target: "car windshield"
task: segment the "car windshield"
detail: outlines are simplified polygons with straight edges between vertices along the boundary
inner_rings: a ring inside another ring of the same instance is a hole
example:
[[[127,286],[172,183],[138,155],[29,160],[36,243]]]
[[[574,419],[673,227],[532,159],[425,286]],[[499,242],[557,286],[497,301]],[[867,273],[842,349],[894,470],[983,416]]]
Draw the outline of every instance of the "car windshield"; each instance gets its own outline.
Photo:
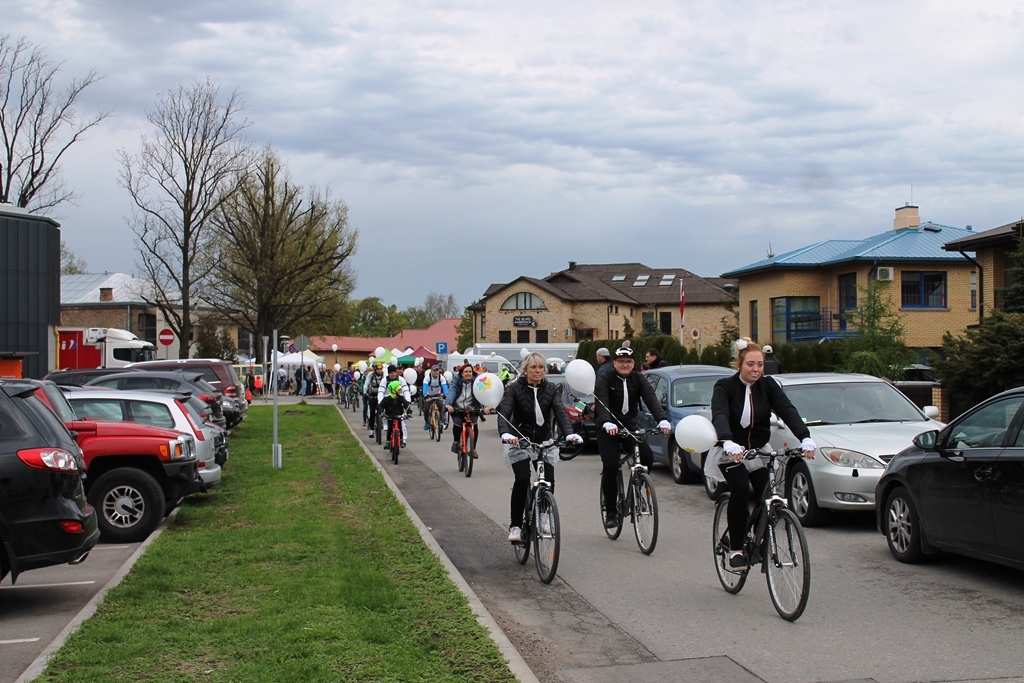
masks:
[[[710,406],[715,383],[722,377],[716,376],[709,377],[694,377],[678,379],[672,382],[671,389],[671,406],[676,407]]]
[[[785,386],[785,393],[797,409],[806,425],[848,424],[886,422],[923,421],[927,419],[910,400],[887,382],[872,382],[812,384]]]

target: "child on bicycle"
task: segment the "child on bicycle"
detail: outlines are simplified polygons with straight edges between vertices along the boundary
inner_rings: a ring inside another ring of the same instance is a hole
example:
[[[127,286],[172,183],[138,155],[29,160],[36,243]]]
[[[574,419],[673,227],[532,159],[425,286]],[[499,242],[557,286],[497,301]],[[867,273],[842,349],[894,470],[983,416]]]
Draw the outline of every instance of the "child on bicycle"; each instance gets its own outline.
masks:
[[[801,448],[808,459],[813,458],[817,448],[799,414],[777,382],[764,375],[764,356],[760,346],[746,338],[736,341],[738,373],[718,380],[714,387],[711,405],[713,422],[720,444],[709,451],[705,466],[705,475],[714,480],[727,482],[731,493],[727,512],[730,542],[730,568],[746,570],[743,548],[751,483],[758,493],[768,485],[769,474],[762,458],[743,459],[745,450],[762,448],[769,441],[771,432],[770,416],[773,411],[801,441]]]
[[[402,419],[402,448],[406,447],[407,430],[405,424],[405,414],[410,401],[408,397],[409,393],[408,386],[404,387],[404,396],[403,392],[403,384],[398,380],[390,380],[386,386],[384,396],[379,403],[379,409],[383,411],[384,429],[389,431],[392,419],[398,417]],[[390,436],[384,443],[385,447],[389,448]]]
[[[605,528],[613,529],[619,526],[617,506],[618,494],[618,473],[620,465],[621,441],[617,436],[620,429],[635,430],[641,400],[655,419],[659,420],[657,427],[667,436],[671,431],[671,424],[651,385],[636,368],[632,348],[622,347],[614,352],[612,371],[601,373],[595,383],[595,422],[600,425],[596,439],[602,462],[601,482],[605,504]],[[644,439],[639,442],[640,463],[649,469],[653,463],[653,453]]]
[[[523,360],[519,377],[509,384],[498,409],[498,429],[505,447],[504,452],[506,462],[511,466],[515,478],[511,493],[509,542],[518,543],[522,541],[522,527],[526,501],[530,483],[530,452],[517,447],[520,437],[539,444],[551,438],[551,417],[557,420],[562,432],[571,443],[582,443],[582,437],[574,433],[561,398],[561,386],[546,381],[547,363],[543,355],[533,352]],[[554,464],[557,459],[558,447],[551,447],[545,454],[545,475],[554,490]]]

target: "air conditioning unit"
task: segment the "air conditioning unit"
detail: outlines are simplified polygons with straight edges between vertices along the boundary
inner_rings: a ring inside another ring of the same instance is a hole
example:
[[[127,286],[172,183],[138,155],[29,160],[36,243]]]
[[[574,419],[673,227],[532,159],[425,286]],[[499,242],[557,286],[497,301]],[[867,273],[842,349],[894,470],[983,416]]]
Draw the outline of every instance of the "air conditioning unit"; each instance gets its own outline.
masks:
[[[879,281],[883,281],[888,282],[893,281],[894,277],[894,267],[877,267],[876,278]]]

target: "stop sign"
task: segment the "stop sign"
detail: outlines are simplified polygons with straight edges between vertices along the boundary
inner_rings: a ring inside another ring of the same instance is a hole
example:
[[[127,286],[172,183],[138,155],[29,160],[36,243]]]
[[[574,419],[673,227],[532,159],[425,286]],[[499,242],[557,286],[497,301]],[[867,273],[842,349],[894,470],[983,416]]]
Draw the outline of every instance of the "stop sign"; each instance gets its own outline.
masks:
[[[161,344],[167,346],[173,344],[175,337],[174,332],[170,329],[166,328],[161,330],[158,334],[158,339]]]

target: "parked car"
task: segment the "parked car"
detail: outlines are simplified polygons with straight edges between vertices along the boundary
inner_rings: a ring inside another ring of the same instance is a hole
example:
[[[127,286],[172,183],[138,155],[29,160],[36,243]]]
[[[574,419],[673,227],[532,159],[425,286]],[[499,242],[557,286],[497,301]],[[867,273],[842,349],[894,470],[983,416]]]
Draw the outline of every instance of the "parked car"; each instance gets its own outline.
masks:
[[[84,459],[72,436],[60,421],[36,395],[36,385],[18,380],[2,380],[0,384],[0,580],[10,574],[12,584],[25,571],[61,564],[76,564],[82,562],[99,540],[97,511],[87,501],[83,485]]]
[[[680,420],[710,405],[714,385],[719,379],[735,374],[735,370],[726,367],[705,365],[679,365],[647,370],[643,374],[651,384],[674,429]],[[703,480],[703,465],[702,454],[687,453],[679,448],[675,441],[674,433],[669,435],[652,434],[645,437],[653,453],[655,462],[669,466],[674,480],[678,483],[694,483]],[[641,410],[637,423],[639,427],[650,429],[656,426],[657,422],[648,410]]]
[[[881,501],[876,513],[877,528],[885,535],[890,552],[900,562],[913,563],[939,551],[948,551],[1024,570],[1024,388],[1015,388],[1001,393],[982,402],[940,430],[929,430],[917,436],[912,445],[893,457],[875,489],[876,500]]]
[[[125,390],[165,390],[183,393],[192,393],[211,406],[213,422],[223,428],[229,428],[221,392],[206,381],[200,372],[176,370],[168,371],[154,371],[145,372],[131,372],[111,374],[91,380],[83,386]]]
[[[234,368],[229,361],[217,359],[207,359],[191,358],[189,359],[174,359],[147,361],[130,364],[129,368],[148,371],[155,370],[182,370],[203,372],[203,378],[219,391],[236,402],[239,412],[233,421],[228,421],[227,428],[232,429],[246,417],[248,404],[245,398],[245,388]]]
[[[206,486],[214,486],[220,483],[222,475],[221,465],[227,460],[227,446],[223,430],[216,426],[205,423],[196,408],[194,402],[201,401],[197,397],[186,394],[158,390],[148,391],[131,391],[92,389],[86,387],[81,390],[69,392],[66,398],[80,419],[120,422],[134,422],[153,427],[176,431],[194,439],[198,474]]]
[[[834,373],[795,373],[774,375],[769,378],[779,383],[800,414],[819,450],[815,459],[789,458],[785,467],[785,491],[791,508],[805,526],[822,524],[830,510],[874,510],[876,502],[875,488],[888,462],[920,433],[941,428],[943,423],[935,421],[939,411],[933,406],[920,409],[886,380],[867,375]],[[780,423],[772,428],[771,446],[776,449],[799,444],[800,440]]]
[[[123,372],[130,370],[123,367],[116,368],[103,368],[63,370],[48,373],[44,378],[62,386],[82,386],[95,379],[112,374]]]

